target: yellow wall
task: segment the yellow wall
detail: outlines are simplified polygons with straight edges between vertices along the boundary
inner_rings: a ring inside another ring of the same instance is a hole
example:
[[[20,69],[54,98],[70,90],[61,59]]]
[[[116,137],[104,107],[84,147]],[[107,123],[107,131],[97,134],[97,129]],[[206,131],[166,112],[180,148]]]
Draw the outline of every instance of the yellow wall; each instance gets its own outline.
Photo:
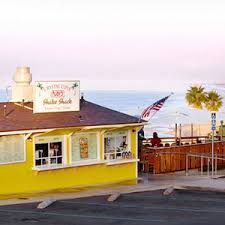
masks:
[[[62,188],[76,186],[80,186],[101,184],[124,181],[134,179],[136,178],[136,169],[137,165],[136,162],[114,165],[110,165],[102,164],[59,169],[44,171],[39,171],[32,170],[33,166],[33,140],[26,140],[26,162],[17,163],[11,164],[0,165],[0,175],[1,181],[0,190],[0,194],[6,194],[26,192],[41,191],[49,190],[58,188]],[[129,128],[131,136],[131,147],[132,153],[136,154],[136,133]],[[68,160],[70,147],[69,144],[69,137],[67,137],[67,156]],[[102,154],[103,150],[103,145],[102,147],[103,139],[101,135],[100,148]],[[54,132],[50,134],[54,136]],[[66,134],[66,128],[65,131]]]

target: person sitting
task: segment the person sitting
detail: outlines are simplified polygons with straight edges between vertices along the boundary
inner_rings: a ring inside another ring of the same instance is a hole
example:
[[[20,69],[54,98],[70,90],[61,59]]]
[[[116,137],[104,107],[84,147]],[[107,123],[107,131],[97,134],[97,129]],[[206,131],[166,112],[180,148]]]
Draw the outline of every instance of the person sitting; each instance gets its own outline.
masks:
[[[153,138],[151,139],[151,143],[152,147],[160,147],[161,141],[161,140],[158,136],[157,132],[154,132],[153,134]]]

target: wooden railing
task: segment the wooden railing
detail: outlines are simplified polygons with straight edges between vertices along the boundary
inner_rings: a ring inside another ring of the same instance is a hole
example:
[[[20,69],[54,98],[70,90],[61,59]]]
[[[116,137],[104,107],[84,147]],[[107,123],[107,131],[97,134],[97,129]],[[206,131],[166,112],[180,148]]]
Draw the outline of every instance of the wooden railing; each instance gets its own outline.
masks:
[[[211,156],[212,143],[206,143],[204,144],[182,145],[183,146],[166,147],[152,148],[154,147],[143,146],[140,157],[140,164],[143,164],[145,172],[151,171],[156,174],[163,173],[179,171],[190,169],[200,168],[202,162],[203,166],[208,166],[208,160]],[[221,158],[216,160],[216,165],[221,166],[225,166],[225,141],[216,141],[214,145],[215,158]],[[186,157],[188,154],[193,156],[191,157]],[[185,161],[188,159],[188,162]],[[185,167],[188,165],[188,168]]]
[[[211,137],[207,136],[194,136],[190,137],[186,136],[188,137],[182,137],[178,138],[172,137],[164,137],[160,138],[162,142],[161,143],[162,146],[169,145],[169,146],[173,145],[180,145],[191,144],[204,143],[211,142]],[[145,138],[147,139],[143,140],[143,145],[150,145],[151,143],[151,138]],[[213,138],[217,141],[219,141],[225,138],[217,135]]]

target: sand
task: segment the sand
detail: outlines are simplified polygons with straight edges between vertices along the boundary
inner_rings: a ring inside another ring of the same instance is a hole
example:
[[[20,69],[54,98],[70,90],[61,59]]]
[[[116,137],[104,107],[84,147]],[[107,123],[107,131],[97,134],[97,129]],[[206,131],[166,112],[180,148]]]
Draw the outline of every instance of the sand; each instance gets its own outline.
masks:
[[[193,136],[208,136],[211,131],[211,122],[207,122],[209,123],[205,123],[193,124]],[[181,126],[182,131],[181,133],[183,137],[191,136],[191,124],[185,124]],[[220,124],[219,120],[217,123],[217,130],[219,130]],[[174,130],[168,134],[175,135],[175,128]],[[178,128],[178,136],[179,134],[179,126]]]

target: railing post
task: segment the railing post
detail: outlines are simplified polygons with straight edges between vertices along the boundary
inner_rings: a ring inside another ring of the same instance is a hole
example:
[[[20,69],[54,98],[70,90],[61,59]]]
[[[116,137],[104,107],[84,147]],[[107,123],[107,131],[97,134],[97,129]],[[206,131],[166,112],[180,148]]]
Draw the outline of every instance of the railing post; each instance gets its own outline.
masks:
[[[212,177],[213,179],[214,171],[214,129],[212,132]]]
[[[215,154],[215,173],[217,176],[217,154]]]
[[[203,157],[201,155],[201,177],[203,174]]]
[[[188,176],[188,154],[186,154],[186,176]]]
[[[208,166],[207,170],[208,176],[210,176],[209,171],[210,159],[208,156]]]
[[[182,138],[182,125],[180,123],[179,128],[179,146],[181,146]]]
[[[221,127],[221,141],[223,141],[223,120],[220,121]]]

